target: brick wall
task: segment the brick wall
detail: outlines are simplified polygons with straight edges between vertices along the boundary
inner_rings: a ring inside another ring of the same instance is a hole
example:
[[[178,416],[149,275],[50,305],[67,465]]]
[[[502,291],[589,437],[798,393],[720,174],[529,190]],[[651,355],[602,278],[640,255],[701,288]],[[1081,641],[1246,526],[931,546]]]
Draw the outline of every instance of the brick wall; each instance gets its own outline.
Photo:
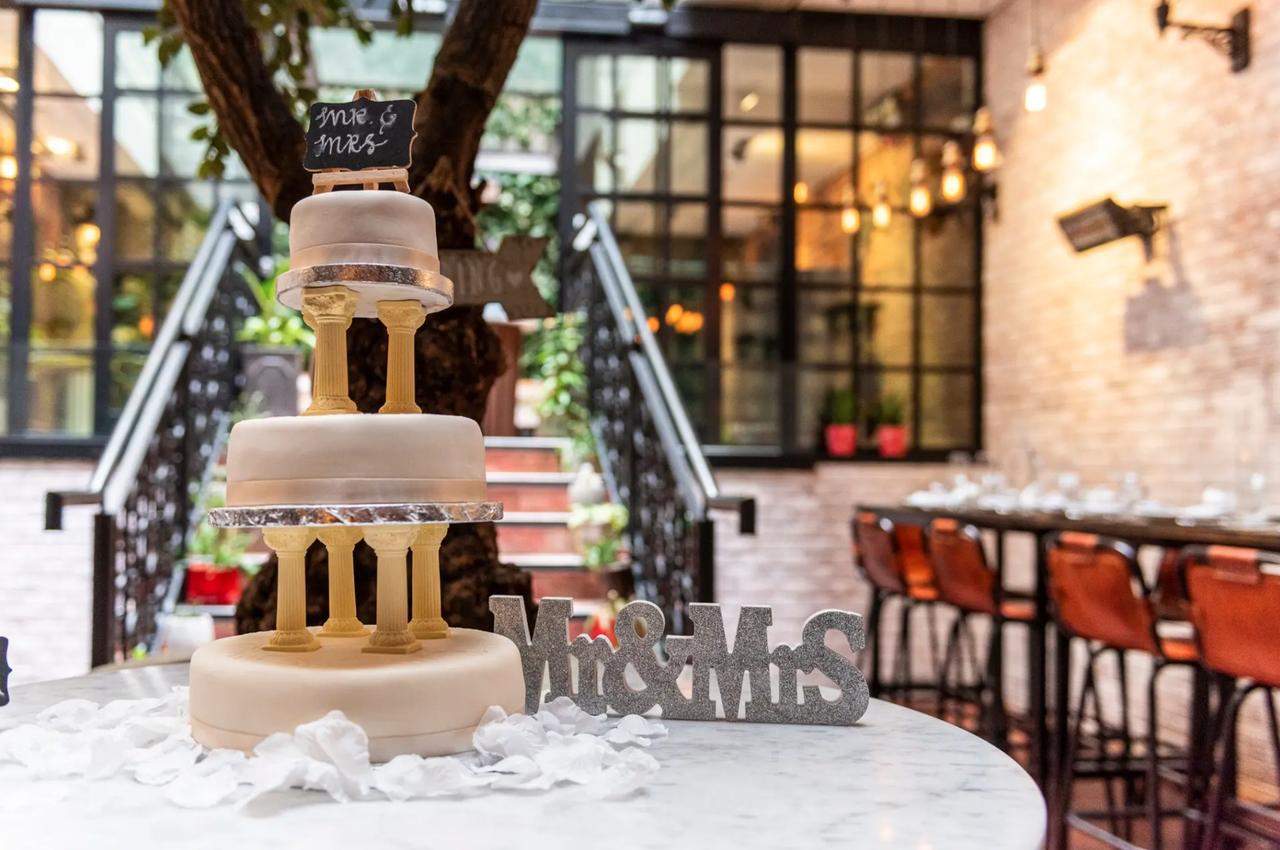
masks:
[[[93,466],[83,461],[14,460],[0,461],[0,539],[5,540],[0,560],[0,634],[10,639],[9,661],[14,670],[9,683],[13,685],[82,674],[88,670],[89,660],[92,553],[92,508],[78,507],[67,508],[63,531],[44,531],[44,495],[48,490],[84,488]]]

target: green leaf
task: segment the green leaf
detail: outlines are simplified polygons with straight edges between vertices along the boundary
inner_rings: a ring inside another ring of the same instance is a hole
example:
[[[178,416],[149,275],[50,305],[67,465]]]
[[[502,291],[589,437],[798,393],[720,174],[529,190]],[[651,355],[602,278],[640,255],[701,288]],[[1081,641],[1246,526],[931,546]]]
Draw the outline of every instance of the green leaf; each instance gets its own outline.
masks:
[[[210,104],[205,100],[198,100],[187,105],[187,110],[190,114],[200,116],[209,114],[211,109]]]

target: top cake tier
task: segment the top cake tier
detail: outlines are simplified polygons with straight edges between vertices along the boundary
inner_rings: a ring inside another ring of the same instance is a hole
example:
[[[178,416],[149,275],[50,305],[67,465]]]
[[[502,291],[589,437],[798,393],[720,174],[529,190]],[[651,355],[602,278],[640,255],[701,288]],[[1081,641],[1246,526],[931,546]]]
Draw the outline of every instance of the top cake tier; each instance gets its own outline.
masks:
[[[452,304],[453,284],[441,275],[433,208],[425,200],[400,191],[330,191],[304,198],[292,209],[290,225],[290,270],[280,280],[280,300],[286,307],[300,308],[302,287],[347,285],[361,297],[356,316],[375,317],[377,301],[419,300],[430,313]]]

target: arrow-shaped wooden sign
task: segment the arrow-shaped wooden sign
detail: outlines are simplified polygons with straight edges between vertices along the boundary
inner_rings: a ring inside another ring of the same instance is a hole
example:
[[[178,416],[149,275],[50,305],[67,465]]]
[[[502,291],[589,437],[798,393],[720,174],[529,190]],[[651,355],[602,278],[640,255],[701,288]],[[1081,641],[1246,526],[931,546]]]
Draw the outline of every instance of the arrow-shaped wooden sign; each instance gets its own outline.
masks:
[[[554,311],[537,290],[531,275],[549,240],[543,237],[509,236],[504,239],[496,252],[445,250],[440,254],[442,273],[454,282],[454,304],[459,305],[482,305],[494,302],[500,303],[511,320],[553,316]]]

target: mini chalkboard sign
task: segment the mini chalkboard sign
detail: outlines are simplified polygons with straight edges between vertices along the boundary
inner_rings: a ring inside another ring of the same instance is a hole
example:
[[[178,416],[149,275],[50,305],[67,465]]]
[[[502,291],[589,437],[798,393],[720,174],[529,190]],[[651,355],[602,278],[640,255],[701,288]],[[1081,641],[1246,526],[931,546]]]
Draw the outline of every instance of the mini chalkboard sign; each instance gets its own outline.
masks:
[[[334,169],[357,170],[372,168],[392,168],[407,167],[411,160],[411,145],[414,135],[413,122],[416,105],[412,100],[379,101],[362,97],[346,103],[315,103],[310,106],[310,122],[306,137],[308,145],[303,167],[311,171]]]

